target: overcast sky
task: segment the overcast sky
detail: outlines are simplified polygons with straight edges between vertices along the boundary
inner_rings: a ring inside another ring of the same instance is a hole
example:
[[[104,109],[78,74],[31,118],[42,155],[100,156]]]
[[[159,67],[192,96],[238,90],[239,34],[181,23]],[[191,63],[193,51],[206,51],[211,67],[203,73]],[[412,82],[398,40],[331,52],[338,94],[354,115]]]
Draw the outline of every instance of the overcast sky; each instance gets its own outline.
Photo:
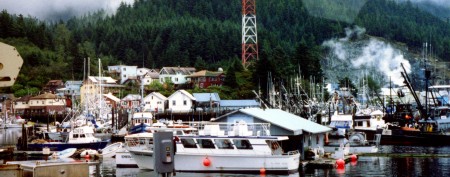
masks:
[[[135,0],[0,0],[0,9],[2,10],[6,9],[10,14],[21,14],[25,16],[30,16],[35,17],[42,20],[57,20],[60,18],[69,18],[75,16],[79,16],[85,14],[89,12],[94,12],[100,9],[105,9],[108,13],[113,14],[117,9],[121,2],[131,3]]]

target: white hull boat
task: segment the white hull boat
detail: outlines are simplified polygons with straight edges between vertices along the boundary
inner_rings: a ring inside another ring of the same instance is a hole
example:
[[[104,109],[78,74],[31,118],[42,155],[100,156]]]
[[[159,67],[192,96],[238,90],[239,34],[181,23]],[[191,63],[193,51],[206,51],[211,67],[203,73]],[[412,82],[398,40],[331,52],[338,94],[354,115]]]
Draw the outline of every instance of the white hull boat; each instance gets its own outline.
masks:
[[[136,162],[132,156],[131,156],[130,152],[123,148],[116,152],[115,160],[116,164],[116,167],[121,168],[138,168],[138,166]]]
[[[76,148],[67,148],[69,149],[65,149],[65,150],[53,153],[52,156],[54,158],[68,158],[72,156],[77,150]]]
[[[109,145],[102,149],[101,150],[101,154],[100,152],[99,156],[105,158],[110,158],[116,155],[116,152],[120,150],[121,148],[122,150],[123,144],[124,143],[118,142],[116,143],[114,143]]]
[[[259,173],[263,169],[268,173],[289,173],[298,171],[300,160],[300,155],[298,151],[294,151],[284,152],[279,143],[289,138],[282,136],[271,136],[267,134],[268,130],[263,128],[268,126],[260,125],[261,128],[256,128],[258,125],[248,125],[242,121],[230,126],[220,126],[219,123],[211,125],[205,125],[203,130],[199,130],[199,135],[181,135],[176,137],[176,150],[174,160],[175,170],[182,172],[226,172]],[[126,138],[127,149],[135,149],[130,151],[141,169],[154,169],[153,146],[153,136],[151,132],[141,136],[133,141],[128,135]],[[142,142],[147,147],[143,147],[138,151],[134,147],[135,142]],[[232,128],[232,130],[220,130],[220,127]],[[253,130],[249,130],[250,126]]]

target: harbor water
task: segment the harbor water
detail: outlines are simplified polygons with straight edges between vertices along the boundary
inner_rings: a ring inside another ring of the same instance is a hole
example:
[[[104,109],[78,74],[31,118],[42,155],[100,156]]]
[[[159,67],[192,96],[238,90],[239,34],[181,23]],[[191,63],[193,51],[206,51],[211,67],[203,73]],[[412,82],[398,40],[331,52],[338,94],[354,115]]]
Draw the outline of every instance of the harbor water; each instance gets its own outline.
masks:
[[[430,147],[432,146],[380,146],[379,156],[360,156],[356,162],[350,162],[346,164],[344,169],[319,169],[307,168],[299,169],[298,173],[283,175],[276,175],[268,174],[264,175],[256,174],[240,174],[218,173],[184,173],[178,172],[175,176],[184,177],[242,177],[246,176],[254,177],[258,176],[275,177],[288,177],[331,176],[408,176],[413,177],[418,176],[450,176],[450,146]],[[156,176],[155,171],[141,170],[137,168],[116,168],[114,158],[107,158],[101,160],[99,176],[104,177],[143,177]],[[0,129],[0,147],[14,146],[21,135],[21,129]],[[96,176],[95,166],[90,168],[91,176]],[[428,156],[431,154],[439,155],[435,157]],[[401,154],[398,156],[393,156],[389,154]],[[408,156],[408,154],[414,154],[414,156]]]

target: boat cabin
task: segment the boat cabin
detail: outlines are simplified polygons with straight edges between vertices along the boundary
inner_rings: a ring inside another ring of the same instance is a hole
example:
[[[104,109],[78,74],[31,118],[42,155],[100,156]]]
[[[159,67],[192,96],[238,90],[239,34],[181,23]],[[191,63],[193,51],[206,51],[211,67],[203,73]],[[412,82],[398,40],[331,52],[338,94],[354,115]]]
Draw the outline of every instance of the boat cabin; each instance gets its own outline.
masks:
[[[100,139],[95,137],[93,128],[88,126],[81,126],[83,127],[78,127],[72,130],[69,134],[68,143],[81,143],[96,142],[101,141]]]

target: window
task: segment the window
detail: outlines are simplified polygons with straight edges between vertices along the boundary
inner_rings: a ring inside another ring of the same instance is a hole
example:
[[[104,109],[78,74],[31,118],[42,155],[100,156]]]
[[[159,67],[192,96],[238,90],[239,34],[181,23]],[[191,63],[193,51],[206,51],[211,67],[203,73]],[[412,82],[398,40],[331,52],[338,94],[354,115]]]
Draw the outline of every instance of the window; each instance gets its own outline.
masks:
[[[176,104],[176,100],[172,100],[172,105],[175,106]]]
[[[185,148],[197,148],[194,139],[181,139],[181,142]]]
[[[78,138],[80,136],[77,134],[73,134],[73,138]]]
[[[183,100],[183,105],[186,106],[187,105],[187,101],[185,100]]]
[[[250,144],[249,140],[243,139],[241,140],[233,140],[233,144],[235,145],[237,149],[253,149],[251,144]]]
[[[214,149],[215,148],[213,143],[211,139],[197,139],[197,141],[200,146],[200,148]]]
[[[215,143],[219,149],[233,149],[233,146],[230,140],[228,139],[215,139],[215,141],[214,139]]]
[[[175,78],[175,81],[178,82],[178,78]]]

